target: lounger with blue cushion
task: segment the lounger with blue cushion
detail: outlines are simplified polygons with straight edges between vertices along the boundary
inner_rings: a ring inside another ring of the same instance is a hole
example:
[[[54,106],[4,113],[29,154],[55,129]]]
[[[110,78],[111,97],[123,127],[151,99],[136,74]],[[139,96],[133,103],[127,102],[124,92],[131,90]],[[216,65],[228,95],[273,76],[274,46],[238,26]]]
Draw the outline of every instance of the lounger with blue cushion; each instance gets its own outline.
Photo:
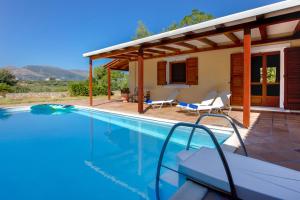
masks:
[[[221,113],[223,109],[228,108],[229,103],[231,94],[227,92],[223,92],[213,101],[212,105],[203,105],[193,104],[189,104],[185,109],[189,111],[195,111],[199,113],[201,112],[199,111],[206,111],[209,113],[210,113],[215,110],[216,111],[220,111]]]
[[[238,198],[247,200],[260,199],[280,199],[293,200],[300,199],[300,172],[267,162],[229,152],[224,152],[228,164],[232,175]],[[179,163],[179,172],[185,176],[181,178],[184,182],[185,177],[189,177],[196,181],[219,188],[225,191],[230,191],[227,177],[221,160],[216,149],[213,149],[204,147],[188,156]]]
[[[178,97],[179,92],[178,90],[174,90],[176,91],[172,92],[170,96],[164,100],[157,100],[159,101],[155,100],[157,101],[149,100],[145,101],[146,104],[154,108],[154,106],[159,106],[159,108],[161,108],[164,106],[162,105],[169,104],[171,107],[173,103],[175,103],[177,95]]]
[[[200,113],[200,111],[208,111],[206,112],[210,113],[214,110],[217,110],[218,111],[222,109],[223,107],[224,109],[224,104],[221,98],[222,97],[217,97],[213,103],[212,105],[202,105],[204,106],[193,104],[189,104],[185,109],[189,111],[194,111],[198,113]]]
[[[191,104],[205,106],[212,105],[212,104],[217,96],[217,92],[216,91],[212,91],[210,92],[209,92],[205,98],[199,103],[193,103]],[[175,107],[181,108],[179,109],[184,109],[188,107],[188,105],[190,105],[189,103],[183,102],[179,102],[179,104]]]
[[[175,106],[182,109],[185,108],[189,105],[189,104],[185,102],[179,102],[178,105]]]

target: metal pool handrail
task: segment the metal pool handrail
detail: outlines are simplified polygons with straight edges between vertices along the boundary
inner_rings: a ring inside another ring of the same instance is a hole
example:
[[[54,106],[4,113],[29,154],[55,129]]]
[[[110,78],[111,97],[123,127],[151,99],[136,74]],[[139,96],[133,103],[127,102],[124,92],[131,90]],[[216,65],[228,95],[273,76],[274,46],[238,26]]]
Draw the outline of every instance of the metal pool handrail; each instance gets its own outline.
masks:
[[[189,127],[195,129],[201,129],[209,135],[215,146],[220,157],[226,173],[229,182],[230,188],[230,192],[233,199],[237,199],[236,189],[234,183],[230,169],[222,149],[212,131],[208,128],[202,125],[186,123],[181,122],[174,125],[167,136],[162,148],[159,158],[158,164],[157,166],[156,181],[155,185],[156,197],[157,200],[160,200],[159,185],[162,163],[165,151],[168,143],[169,143],[170,139],[174,132],[176,128],[181,127]]]
[[[228,121],[233,129],[235,133],[236,134],[240,144],[242,146],[245,156],[249,157],[248,156],[248,154],[246,148],[239,132],[238,129],[232,119],[228,116],[221,114],[208,114],[208,113],[200,116],[195,123],[195,124],[199,124],[204,118],[209,117],[222,118]],[[187,148],[185,149],[189,150],[192,138],[194,134],[195,129],[194,127],[190,135],[187,146]]]

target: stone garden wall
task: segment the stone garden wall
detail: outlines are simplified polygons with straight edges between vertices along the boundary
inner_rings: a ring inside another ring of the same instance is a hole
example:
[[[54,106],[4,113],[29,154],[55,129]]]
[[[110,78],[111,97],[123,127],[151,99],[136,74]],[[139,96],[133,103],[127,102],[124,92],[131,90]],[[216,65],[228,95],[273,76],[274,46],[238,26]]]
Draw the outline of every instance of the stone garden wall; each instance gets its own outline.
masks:
[[[69,96],[68,93],[69,92],[41,92],[39,93],[8,93],[6,94],[6,98],[15,99],[32,98],[51,98],[55,99],[56,98],[60,98]]]

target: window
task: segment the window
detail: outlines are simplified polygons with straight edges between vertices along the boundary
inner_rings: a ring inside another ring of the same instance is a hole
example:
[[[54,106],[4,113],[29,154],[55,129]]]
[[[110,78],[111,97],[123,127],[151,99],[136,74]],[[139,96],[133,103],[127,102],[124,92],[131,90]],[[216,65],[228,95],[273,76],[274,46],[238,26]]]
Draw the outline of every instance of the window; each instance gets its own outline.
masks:
[[[273,55],[267,55],[266,60],[266,68],[267,72],[266,76],[267,86],[267,96],[279,96],[280,94],[280,54],[275,54]]]
[[[174,63],[170,63],[170,83],[175,84],[185,84],[186,82],[186,62],[172,62]]]
[[[268,55],[267,58],[267,83],[279,83],[280,79],[280,55],[278,54],[274,54],[276,55]]]
[[[198,85],[198,59],[197,57],[194,57],[190,58],[185,59],[187,60],[172,62],[168,63],[167,61],[161,61],[157,62],[157,85],[177,84],[188,85]],[[169,72],[167,74],[167,70],[168,68]],[[167,81],[167,76],[169,79],[169,81]],[[167,68],[167,64],[169,65]]]
[[[256,96],[261,96],[263,92],[262,81],[263,83],[263,57],[261,56],[252,56],[251,63],[251,95]]]

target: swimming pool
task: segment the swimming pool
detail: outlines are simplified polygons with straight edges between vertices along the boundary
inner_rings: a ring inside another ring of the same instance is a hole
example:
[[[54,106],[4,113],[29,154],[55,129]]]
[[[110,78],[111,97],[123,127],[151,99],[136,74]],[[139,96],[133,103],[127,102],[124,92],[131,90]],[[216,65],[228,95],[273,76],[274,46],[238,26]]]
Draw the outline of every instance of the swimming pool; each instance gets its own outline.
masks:
[[[30,112],[29,107],[21,108],[0,110],[0,191],[0,199],[12,200],[21,199],[39,200],[66,199],[150,199],[149,186],[154,180],[158,157],[164,140],[173,124],[146,119],[81,108],[76,108],[69,112],[59,114]],[[186,141],[186,133],[190,130],[180,129],[167,151],[166,162],[173,164],[177,153],[183,148]],[[212,146],[212,143],[207,135],[199,133],[193,142],[193,146]],[[219,143],[223,143],[230,135],[227,131],[214,130]]]

